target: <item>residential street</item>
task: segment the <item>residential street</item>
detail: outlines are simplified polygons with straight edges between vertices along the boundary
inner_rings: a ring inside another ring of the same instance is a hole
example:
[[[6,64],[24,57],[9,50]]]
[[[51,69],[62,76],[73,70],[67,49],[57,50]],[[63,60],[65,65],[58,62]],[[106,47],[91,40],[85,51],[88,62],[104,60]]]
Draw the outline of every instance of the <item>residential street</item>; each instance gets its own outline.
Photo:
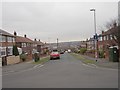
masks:
[[[33,65],[30,63],[24,63],[16,65],[14,65],[14,69],[12,70],[14,71],[8,72],[11,66],[12,67],[13,67],[12,65],[3,67],[3,69],[2,84],[3,88],[118,88],[118,69],[114,69],[98,67],[90,66],[84,64],[79,60],[78,60],[72,56],[68,53],[66,53],[61,55],[61,59],[59,60],[52,60],[42,65]],[[3,70],[7,70],[6,72]],[[16,68],[17,70],[17,71],[15,70]],[[18,68],[20,69],[17,69]]]

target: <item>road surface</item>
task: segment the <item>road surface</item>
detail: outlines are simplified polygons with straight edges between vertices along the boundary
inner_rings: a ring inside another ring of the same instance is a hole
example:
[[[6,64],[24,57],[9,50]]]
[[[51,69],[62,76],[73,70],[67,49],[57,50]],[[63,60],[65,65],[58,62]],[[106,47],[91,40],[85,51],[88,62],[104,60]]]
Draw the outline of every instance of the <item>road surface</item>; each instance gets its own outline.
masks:
[[[99,67],[91,66],[83,64],[80,60],[78,60],[69,54],[67,53],[66,53],[62,55],[60,60],[52,60],[48,62],[43,65],[38,65],[22,70],[15,72],[14,71],[6,74],[3,73],[2,79],[3,79],[2,83],[3,88],[118,88],[118,70],[116,69],[103,68]],[[17,65],[16,66],[17,68]]]

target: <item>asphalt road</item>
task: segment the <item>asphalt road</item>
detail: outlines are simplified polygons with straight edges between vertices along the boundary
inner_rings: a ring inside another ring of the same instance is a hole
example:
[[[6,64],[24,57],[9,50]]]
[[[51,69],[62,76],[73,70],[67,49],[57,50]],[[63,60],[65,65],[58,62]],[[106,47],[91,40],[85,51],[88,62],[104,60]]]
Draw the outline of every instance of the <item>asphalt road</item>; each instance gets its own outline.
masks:
[[[2,84],[3,88],[118,88],[118,70],[116,69],[111,69],[98,67],[94,67],[83,64],[80,60],[78,60],[69,54],[67,53],[66,53],[62,55],[60,60],[52,60],[48,62],[43,65],[38,65],[25,70],[19,70],[21,71],[11,73],[3,74],[2,79]],[[24,67],[23,65],[22,67]],[[16,66],[17,68],[17,65]]]

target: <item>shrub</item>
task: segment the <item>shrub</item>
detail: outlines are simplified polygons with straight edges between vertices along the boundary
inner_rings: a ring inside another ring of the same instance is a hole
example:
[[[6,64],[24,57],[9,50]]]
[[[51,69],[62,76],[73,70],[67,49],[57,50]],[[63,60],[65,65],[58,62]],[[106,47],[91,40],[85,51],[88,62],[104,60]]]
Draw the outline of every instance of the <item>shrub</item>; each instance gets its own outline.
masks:
[[[27,58],[27,56],[23,51],[21,55],[20,54],[20,59],[22,59],[23,63]]]
[[[99,58],[104,58],[104,51],[99,51]]]
[[[81,48],[80,51],[81,54],[83,54],[88,50],[85,48]]]
[[[36,53],[35,52],[34,57],[35,62],[39,61],[40,58],[39,57],[38,53]]]

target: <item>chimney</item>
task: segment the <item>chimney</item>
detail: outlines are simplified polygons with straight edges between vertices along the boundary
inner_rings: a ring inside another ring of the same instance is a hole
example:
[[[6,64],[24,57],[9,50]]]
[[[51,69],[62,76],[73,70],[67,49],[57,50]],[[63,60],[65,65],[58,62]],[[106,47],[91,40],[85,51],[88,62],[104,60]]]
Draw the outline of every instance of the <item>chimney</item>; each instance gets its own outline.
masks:
[[[115,28],[117,25],[116,21],[113,25]]]
[[[34,41],[37,41],[35,37]]]
[[[102,34],[104,34],[104,31],[102,31]]]
[[[26,39],[26,34],[24,36]]]
[[[14,35],[17,36],[16,30],[15,32],[14,30]]]

